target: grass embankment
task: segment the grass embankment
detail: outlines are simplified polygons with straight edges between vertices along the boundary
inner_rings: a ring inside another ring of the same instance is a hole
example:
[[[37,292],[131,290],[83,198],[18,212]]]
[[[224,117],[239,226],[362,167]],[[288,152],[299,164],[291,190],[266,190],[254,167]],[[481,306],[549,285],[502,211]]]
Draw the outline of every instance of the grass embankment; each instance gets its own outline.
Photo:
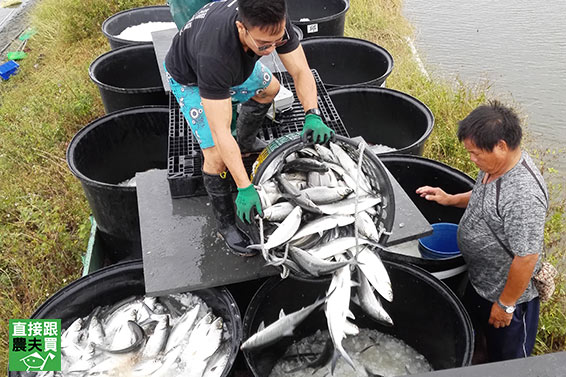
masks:
[[[73,135],[83,126],[104,113],[96,86],[89,81],[87,70],[91,61],[109,48],[100,30],[101,21],[118,11],[139,6],[163,3],[155,0],[121,0],[115,1],[93,0],[40,0],[34,12],[32,23],[39,33],[28,43],[29,55],[21,64],[20,73],[0,85],[0,285],[2,295],[0,306],[0,348],[8,350],[7,320],[11,318],[27,318],[47,297],[81,275],[81,255],[86,248],[89,226],[89,209],[78,180],[71,175],[65,163],[65,150]],[[436,118],[435,129],[426,146],[426,155],[475,175],[475,169],[455,137],[455,123],[486,98],[486,91],[429,79],[418,69],[406,41],[413,31],[400,12],[400,0],[352,0],[346,27],[347,35],[374,41],[388,49],[395,59],[395,66],[387,86],[409,93],[418,98],[430,107]],[[562,349],[565,337],[566,321],[560,314],[566,291],[561,283],[561,290],[554,302],[544,307],[546,330],[541,331],[539,350],[543,351]],[[564,228],[563,203],[550,215],[548,241],[555,249]],[[0,354],[0,370],[5,370],[7,363],[7,351]]]
[[[0,83],[0,285],[1,293],[0,314],[0,371],[6,370],[8,343],[8,318],[26,318],[44,301],[56,291],[81,275],[81,255],[86,249],[89,227],[89,209],[78,180],[71,175],[65,160],[66,147],[73,136],[80,128],[104,113],[97,88],[88,78],[88,67],[91,61],[110,48],[100,29],[103,20],[118,11],[144,5],[164,3],[164,1],[136,0],[105,1],[101,0],[40,0],[33,12],[32,23],[38,32],[28,43],[29,55],[21,64],[20,72],[8,81]]]
[[[387,80],[387,87],[405,92],[419,99],[431,109],[435,117],[434,130],[425,147],[425,156],[445,163],[461,170],[473,177],[477,176],[477,169],[456,137],[457,123],[478,105],[498,95],[489,92],[488,84],[453,82],[448,82],[440,75],[433,72],[429,75],[423,71],[415,59],[407,40],[413,36],[412,27],[401,13],[402,0],[351,0],[351,8],[347,14],[345,35],[370,40],[386,48],[394,57],[394,68],[391,75]],[[553,153],[540,146],[527,143],[528,150],[539,162],[548,183],[552,204],[548,214],[545,232],[545,239],[548,258],[558,269],[560,273],[555,294],[549,302],[542,305],[539,329],[535,350],[537,354],[566,350],[566,287],[564,259],[566,255],[566,241],[562,236],[566,230],[566,203],[564,187],[559,184],[550,184],[549,176],[557,172],[551,167]]]

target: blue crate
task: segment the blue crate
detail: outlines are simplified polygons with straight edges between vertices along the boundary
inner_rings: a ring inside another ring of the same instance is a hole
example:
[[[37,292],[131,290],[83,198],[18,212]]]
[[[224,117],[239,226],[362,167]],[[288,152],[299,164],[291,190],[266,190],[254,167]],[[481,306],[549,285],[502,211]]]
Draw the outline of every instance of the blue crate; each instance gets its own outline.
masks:
[[[12,60],[9,61],[1,65],[0,66],[0,76],[1,76],[3,80],[7,80],[10,76],[14,75],[19,67],[19,64]]]

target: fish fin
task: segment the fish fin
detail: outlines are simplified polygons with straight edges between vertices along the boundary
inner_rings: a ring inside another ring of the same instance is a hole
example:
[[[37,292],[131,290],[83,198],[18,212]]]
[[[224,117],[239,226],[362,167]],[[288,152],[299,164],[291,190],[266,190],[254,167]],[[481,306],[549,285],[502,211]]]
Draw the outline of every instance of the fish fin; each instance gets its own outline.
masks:
[[[284,331],[283,336],[292,336],[294,335],[293,328],[290,327]]]
[[[334,373],[337,361],[340,356],[340,354],[336,348],[335,347],[334,352],[331,361],[331,375],[334,375]]]
[[[279,319],[283,318],[284,316],[285,318],[285,314],[283,309],[281,309],[279,313]]]
[[[263,320],[259,325],[257,331],[255,332],[259,332],[265,329],[265,323]]]
[[[297,197],[301,195],[300,193],[295,195],[288,193],[282,193],[281,196],[282,198],[287,199],[292,199]]]
[[[355,317],[353,313],[352,314],[351,310],[348,310],[348,314],[347,312],[346,317],[351,319],[355,319]]]
[[[353,301],[356,305],[361,306],[360,303],[360,301],[357,294],[353,296],[352,295],[351,301],[352,299],[352,303]]]

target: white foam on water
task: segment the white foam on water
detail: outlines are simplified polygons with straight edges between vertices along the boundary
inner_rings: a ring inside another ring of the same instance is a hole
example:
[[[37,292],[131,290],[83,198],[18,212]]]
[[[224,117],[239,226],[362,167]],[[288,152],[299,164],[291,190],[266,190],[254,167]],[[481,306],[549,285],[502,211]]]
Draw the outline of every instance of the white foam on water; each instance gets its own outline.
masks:
[[[346,338],[343,342],[344,349],[352,358],[357,368],[357,372],[341,358],[337,362],[333,377],[366,376],[365,367],[373,374],[389,377],[429,372],[433,370],[425,357],[400,340],[376,330],[361,328],[359,335]],[[313,361],[321,352],[328,337],[328,331],[319,331],[314,334],[300,340],[288,348],[285,354],[277,363],[272,370],[270,377],[317,377],[330,376],[330,363],[318,370],[311,368],[302,368],[296,371],[292,371],[304,365],[309,361]],[[299,358],[295,355],[304,355]]]
[[[169,29],[176,28],[176,24],[173,22],[159,22],[149,21],[151,22],[141,23],[141,24],[128,27],[122,31],[119,35],[116,35],[117,38],[133,41],[142,42],[151,42],[152,40],[151,33],[155,31],[165,30]]]

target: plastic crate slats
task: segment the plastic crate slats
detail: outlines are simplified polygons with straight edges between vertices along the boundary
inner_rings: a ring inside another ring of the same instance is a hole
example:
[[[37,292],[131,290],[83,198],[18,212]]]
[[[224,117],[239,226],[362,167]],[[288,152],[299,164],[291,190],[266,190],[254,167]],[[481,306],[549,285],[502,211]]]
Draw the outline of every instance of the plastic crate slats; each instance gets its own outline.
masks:
[[[173,94],[169,94],[169,108],[170,112],[169,123],[168,168],[168,179],[172,198],[187,197],[206,194],[202,186],[202,156],[200,147],[194,138],[189,126]],[[301,131],[304,123],[304,110],[297,97],[294,83],[291,76],[286,72],[274,72],[280,82],[293,92],[295,100],[290,109],[276,114],[275,119],[266,118],[259,133],[258,137],[268,142],[278,139],[282,136],[292,134]],[[318,93],[317,101],[324,123],[339,135],[349,137],[347,132],[316,70],[312,70]],[[252,166],[258,155],[254,154],[242,159],[249,174],[252,170]]]

